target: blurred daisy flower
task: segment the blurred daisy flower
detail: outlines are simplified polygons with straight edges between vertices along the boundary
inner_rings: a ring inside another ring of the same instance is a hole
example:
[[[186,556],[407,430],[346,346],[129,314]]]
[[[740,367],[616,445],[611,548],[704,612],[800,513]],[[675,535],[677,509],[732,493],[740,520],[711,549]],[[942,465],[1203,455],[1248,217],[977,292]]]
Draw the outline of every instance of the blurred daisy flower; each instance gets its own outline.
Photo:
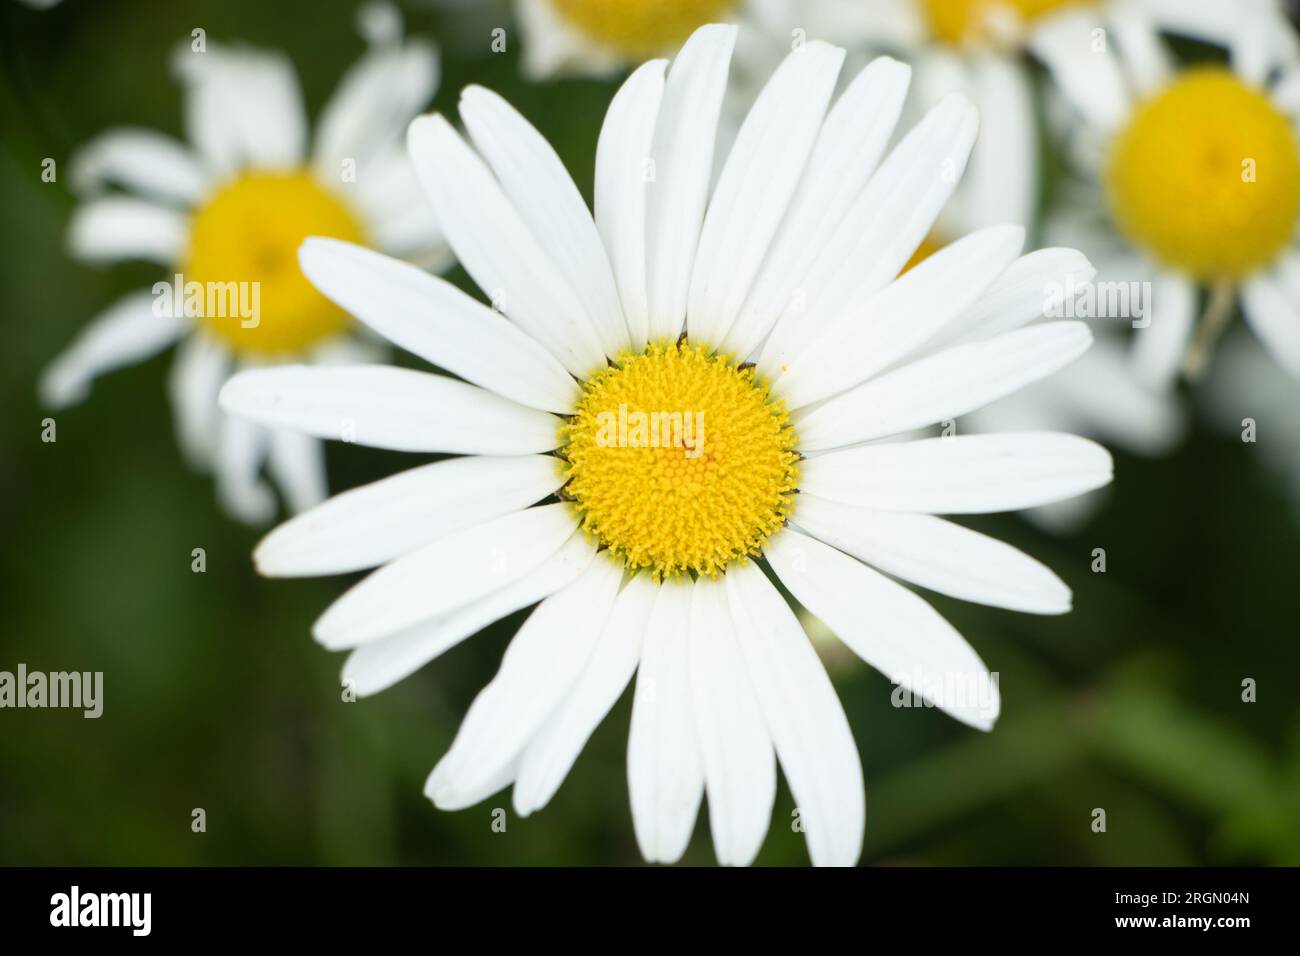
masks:
[[[858,0],[513,0],[523,35],[523,70],[531,79],[545,79],[561,75],[613,75],[640,64],[649,57],[672,55],[698,26],[723,20],[740,21],[752,28],[739,38],[743,64],[757,60],[774,43],[780,51],[777,60],[790,50],[790,30],[798,29],[805,38],[849,41],[852,36],[870,34],[880,15],[892,20],[887,9],[908,0],[881,0],[867,5]],[[764,56],[765,73],[770,74],[773,63]]]
[[[73,156],[74,189],[89,194],[70,224],[69,245],[73,256],[95,264],[140,258],[171,268],[167,281],[128,295],[97,317],[46,370],[39,385],[43,401],[56,409],[84,400],[94,377],[177,345],[169,387],[181,447],[194,467],[215,472],[218,496],[232,515],[249,522],[267,521],[275,514],[275,496],[259,477],[264,461],[293,511],[317,504],[327,492],[320,442],[294,432],[274,432],[219,413],[216,398],[221,385],[236,368],[285,362],[337,363],[357,361],[375,349],[357,336],[349,316],[318,293],[297,269],[297,247],[307,235],[326,235],[370,245],[432,266],[448,256],[402,146],[402,130],[429,102],[437,82],[438,58],[429,43],[403,39],[396,9],[380,3],[363,8],[360,23],[371,48],[343,79],[321,115],[310,151],[306,119],[295,72],[282,54],[203,43],[178,50],[175,67],[184,86],[188,146],[148,129],[120,129],[105,133]]]
[[[1204,369],[1239,300],[1245,322],[1281,368],[1300,378],[1300,259],[1295,244],[1300,215],[1300,150],[1295,133],[1300,116],[1300,70],[1295,33],[1273,2],[1220,5],[1189,0],[1176,6],[1156,1],[1137,5],[1151,17],[1100,18],[1083,11],[1057,20],[1034,44],[1072,111],[1071,156],[1090,178],[1093,189],[1049,224],[1053,235],[1088,250],[1103,274],[1120,281],[1151,283],[1150,322],[1136,333],[1132,359],[1147,383],[1166,390],[1184,373],[1194,377]],[[1175,67],[1155,28],[1189,34],[1227,47],[1230,63]],[[1206,305],[1198,321],[1198,292],[1206,291]]]
[[[438,114],[415,119],[407,136],[414,163],[455,254],[502,316],[435,277],[342,241],[309,238],[301,253],[302,269],[324,294],[389,340],[463,379],[389,367],[250,369],[225,384],[222,406],[264,424],[329,437],[350,420],[360,444],[454,456],[342,494],[271,532],[254,554],[260,572],[274,577],[344,573],[378,567],[325,611],[313,633],[326,648],[352,650],[342,674],[359,695],[381,691],[494,621],[536,603],[425,788],[438,808],[467,808],[512,783],[515,810],[529,815],[551,800],[588,738],[636,673],[627,761],[633,823],[645,859],[671,863],[684,853],[705,793],[716,856],[725,865],[752,862],[770,825],[778,760],[793,793],[814,864],[853,864],[861,852],[865,809],[861,765],[846,717],[813,645],[768,572],[853,651],[895,683],[973,727],[990,730],[1000,711],[997,681],[960,634],[921,597],[892,578],[975,602],[1046,615],[1069,611],[1070,591],[1052,571],[1020,551],[937,516],[1020,508],[1077,495],[1111,480],[1111,457],[1097,444],[1064,434],[1038,433],[907,440],[907,433],[980,406],[1060,369],[1088,349],[1090,332],[1076,321],[1020,327],[1040,314],[1044,286],[1088,265],[1069,249],[1020,256],[1024,230],[1004,225],[972,233],[898,277],[952,191],[976,136],[976,111],[959,95],[943,101],[885,155],[907,91],[909,68],[885,57],[872,62],[834,99],[844,51],[816,41],[785,58],[755,102],[712,189],[713,150],[736,29],[712,24],[695,31],[672,64],[653,60],[635,71],[612,100],[597,146],[594,220],[557,155],[538,131],[496,94],[470,86],[459,104],[472,147]]]

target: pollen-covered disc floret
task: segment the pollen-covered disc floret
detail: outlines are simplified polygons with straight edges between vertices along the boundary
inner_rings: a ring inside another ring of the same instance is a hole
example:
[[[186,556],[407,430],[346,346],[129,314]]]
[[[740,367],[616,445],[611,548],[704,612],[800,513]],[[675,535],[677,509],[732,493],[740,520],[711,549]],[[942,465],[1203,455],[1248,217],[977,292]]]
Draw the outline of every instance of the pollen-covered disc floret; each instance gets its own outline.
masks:
[[[574,501],[584,529],[634,570],[647,570],[659,578],[688,574],[715,576],[734,561],[759,553],[768,536],[781,527],[791,510],[798,477],[796,438],[783,405],[772,397],[750,367],[740,368],[725,356],[711,356],[705,346],[684,343],[649,345],[642,354],[623,353],[613,364],[586,379],[574,416],[562,427],[561,448],[567,482],[563,492]]]
[[[1112,211],[1121,230],[1167,265],[1184,269],[1203,280],[1234,279],[1272,261],[1291,239],[1300,209],[1300,150],[1286,117],[1275,108],[1266,96],[1221,67],[1204,67],[1191,70],[1137,108],[1112,145],[1108,159],[1107,189]]]
[[[991,19],[999,15],[1009,16],[1021,24],[1027,24],[1040,17],[1068,7],[1086,5],[1087,0],[922,0],[922,9],[935,36],[943,42],[955,45],[991,39],[987,34]]]
[[[680,44],[697,28],[705,24],[726,19],[737,5],[737,0],[549,0],[561,16],[590,39],[613,48],[630,59],[657,55]]]
[[[235,282],[233,295],[243,294],[245,304],[256,301],[258,314],[253,317],[205,307],[200,318],[206,327],[238,353],[265,355],[296,354],[350,327],[349,315],[325,298],[303,275],[298,264],[298,248],[307,236],[323,236],[361,243],[366,242],[360,222],[342,198],[331,194],[307,173],[248,173],[224,185],[197,211],[192,222],[188,253],[183,268],[184,281],[215,287]],[[256,299],[251,298],[255,282]]]

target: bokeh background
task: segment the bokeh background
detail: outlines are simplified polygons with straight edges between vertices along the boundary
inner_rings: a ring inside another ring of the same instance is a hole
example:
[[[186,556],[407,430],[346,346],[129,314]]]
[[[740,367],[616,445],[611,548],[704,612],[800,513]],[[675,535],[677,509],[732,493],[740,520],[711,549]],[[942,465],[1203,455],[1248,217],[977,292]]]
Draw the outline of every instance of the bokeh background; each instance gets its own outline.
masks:
[[[161,277],[152,265],[89,269],[66,258],[63,236],[74,201],[64,180],[41,182],[41,160],[52,156],[63,171],[72,148],[104,129],[128,123],[180,135],[181,97],[166,68],[173,45],[201,25],[213,41],[238,39],[289,51],[313,113],[364,47],[354,29],[354,0],[266,3],[261,0],[68,0],[48,13],[0,0],[0,206],[4,221],[0,282],[0,669],[104,671],[104,715],[95,721],[68,710],[0,710],[0,864],[639,864],[628,808],[624,763],[630,691],[600,728],[550,807],[529,819],[515,818],[506,792],[459,814],[438,812],[421,796],[423,782],[524,615],[512,615],[378,697],[345,704],[337,679],[342,660],[313,644],[308,628],[345,580],[260,581],[248,557],[260,535],[218,512],[209,478],[186,471],[176,447],[164,389],[167,355],[98,381],[90,402],[57,415],[57,443],[44,443],[35,383],[40,369],[108,302]],[[892,708],[888,681],[831,644],[824,649],[863,757],[868,809],[864,864],[1300,864],[1300,523],[1254,446],[1197,429],[1179,452],[1155,462],[1118,455],[1109,506],[1073,537],[1051,538],[1013,515],[968,522],[1045,560],[1075,589],[1075,612],[1059,619],[1020,615],[929,596],[1002,677],[1003,715],[993,734],[978,734],[933,710]],[[451,113],[462,85],[479,81],[505,94],[553,141],[589,199],[598,126],[617,83],[580,80],[528,86],[519,76],[516,42],[502,55],[489,52],[487,29],[509,23],[499,11],[448,10],[428,2],[403,4],[408,30],[440,41],[444,76],[434,107]],[[332,488],[351,488],[415,463],[412,457],[335,444],[328,449]],[[803,837],[790,829],[792,801],[783,783],[759,864],[805,863]],[[712,863],[705,813],[684,862]],[[191,572],[191,549],[206,549],[207,573]],[[207,832],[191,832],[191,810],[206,810]],[[492,829],[492,808],[507,808],[506,832]],[[1091,571],[1094,548],[1106,549],[1106,573]],[[1092,831],[1093,808],[1106,809],[1106,833]],[[1257,702],[1242,702],[1244,679],[1257,681]]]

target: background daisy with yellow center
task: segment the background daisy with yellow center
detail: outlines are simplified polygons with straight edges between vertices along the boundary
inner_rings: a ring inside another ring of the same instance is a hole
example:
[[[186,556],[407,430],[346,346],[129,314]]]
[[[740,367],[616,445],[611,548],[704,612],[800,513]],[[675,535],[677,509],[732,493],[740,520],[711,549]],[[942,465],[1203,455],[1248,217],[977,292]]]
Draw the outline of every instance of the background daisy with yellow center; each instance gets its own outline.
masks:
[[[1075,119],[1070,138],[1074,162],[1092,188],[1080,188],[1049,225],[1049,236],[1085,248],[1106,281],[1151,283],[1150,324],[1136,333],[1131,360],[1140,376],[1154,388],[1169,388],[1184,372],[1196,377],[1210,364],[1215,342],[1239,308],[1245,324],[1282,369],[1300,379],[1300,251],[1295,246],[1300,217],[1300,81],[1295,34],[1271,1],[1234,6],[1193,2],[1182,4],[1144,3],[1153,19],[1123,28],[1084,13],[1061,19],[1035,45]],[[1176,67],[1156,28],[1192,35],[1225,47],[1229,60]]]
[[[275,495],[260,476],[264,463],[293,511],[311,507],[327,494],[321,442],[303,435],[264,429],[220,413],[215,399],[223,382],[237,368],[285,362],[350,363],[376,353],[376,342],[358,334],[349,316],[314,289],[297,268],[297,247],[307,235],[324,235],[369,245],[429,266],[446,261],[446,249],[403,150],[400,137],[409,119],[426,106],[436,86],[438,65],[434,48],[419,40],[403,41],[397,9],[376,3],[362,9],[359,22],[371,46],[323,109],[310,150],[307,119],[293,67],[279,54],[197,40],[177,50],[174,67],[184,86],[187,146],[152,130],[124,129],[107,132],[73,156],[73,185],[88,196],[72,217],[68,241],[73,256],[95,264],[140,258],[167,267],[166,279],[119,300],[91,323],[46,370],[39,386],[44,403],[58,409],[84,399],[95,376],[177,346],[169,385],[180,445],[194,467],[214,471],[219,499],[234,516],[249,522],[266,522],[276,511]]]
[[[867,662],[966,724],[990,730],[1000,710],[996,681],[960,634],[902,581],[987,604],[1047,615],[1069,610],[1070,589],[1029,555],[937,516],[1025,507],[1079,494],[1111,480],[1110,456],[1093,442],[1051,432],[908,440],[913,431],[978,407],[1065,366],[1088,348],[1090,333],[1078,322],[1040,324],[1043,287],[1071,272],[1092,274],[1079,253],[1058,248],[1022,256],[1023,229],[998,225],[964,238],[898,277],[952,191],[977,133],[977,115],[961,96],[946,99],[889,151],[910,71],[887,57],[869,64],[835,97],[844,51],[813,41],[785,59],[755,102],[713,184],[714,145],[736,30],[713,24],[695,32],[672,63],[649,61],[613,97],[597,146],[594,216],[545,138],[500,97],[478,86],[464,90],[459,111],[472,146],[440,114],[415,119],[407,138],[417,171],[454,252],[495,310],[418,269],[342,241],[310,238],[300,253],[304,272],[331,301],[450,376],[388,367],[266,369],[242,372],[223,387],[222,407],[263,424],[329,437],[348,419],[361,445],[453,456],[344,493],[273,531],[254,554],[262,574],[291,577],[373,570],[322,614],[313,633],[326,648],[350,650],[343,677],[362,696],[388,687],[495,620],[536,603],[425,786],[438,808],[465,808],[512,784],[515,810],[527,815],[549,802],[591,734],[635,674],[627,773],[636,837],[647,861],[676,861],[686,848],[705,793],[716,856],[725,864],[750,863],[769,828],[779,762],[797,803],[814,864],[852,864],[860,855],[865,814],[861,766],[847,719],[814,649],[769,573]],[[608,414],[628,405],[704,414],[703,443],[610,441]]]

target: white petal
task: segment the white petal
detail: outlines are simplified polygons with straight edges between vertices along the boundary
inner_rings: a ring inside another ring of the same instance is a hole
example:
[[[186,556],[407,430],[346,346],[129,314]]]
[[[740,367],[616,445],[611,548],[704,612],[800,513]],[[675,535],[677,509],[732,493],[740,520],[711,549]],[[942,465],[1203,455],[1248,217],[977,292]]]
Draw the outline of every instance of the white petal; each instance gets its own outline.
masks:
[[[78,150],[72,160],[71,179],[74,190],[95,191],[109,184],[162,200],[191,204],[199,200],[208,186],[208,175],[197,160],[184,146],[168,136],[146,129],[123,128],[108,131]]]
[[[555,491],[564,481],[558,461],[548,456],[476,457],[440,460],[340,494],[274,529],[258,546],[253,555],[259,573],[269,576],[306,576],[345,573],[374,567],[405,555],[443,536],[528,507]]]
[[[694,341],[716,345],[734,321],[748,293],[765,254],[793,196],[814,145],[844,58],[844,50],[815,40],[788,54],[764,87],[740,129],[712,195],[700,235],[688,300],[687,328]]]
[[[1001,708],[997,682],[964,638],[921,597],[838,550],[788,528],[768,541],[764,553],[782,582],[805,608],[825,623],[851,650],[896,685],[904,686],[963,723],[984,730],[991,730]]]
[[[692,705],[698,736],[708,797],[710,827],[718,861],[723,865],[748,866],[755,858],[770,824],[776,787],[776,770],[773,746],[739,646],[723,582],[701,577],[693,587],[689,628]]]
[[[68,245],[71,256],[90,262],[109,262],[131,259],[139,259],[163,265],[172,265],[181,257],[188,241],[188,223],[184,213],[148,201],[120,196],[109,196],[87,202],[77,207],[69,224]]]
[[[358,646],[349,654],[342,671],[342,680],[349,683],[359,697],[369,696],[391,687],[452,647],[496,621],[548,597],[569,584],[587,567],[596,552],[595,544],[576,530],[560,549],[529,574],[483,598],[435,619],[422,622],[390,636]]]
[[[1258,276],[1245,283],[1241,291],[1243,312],[1246,322],[1273,359],[1291,376],[1300,379],[1300,299],[1288,297],[1280,280],[1284,278],[1276,273],[1271,276]],[[1296,283],[1298,293],[1300,291],[1300,283]]]
[[[788,368],[772,381],[775,393],[792,411],[842,392],[874,376],[911,353],[953,321],[1014,261],[1024,243],[1024,229],[1018,226],[995,226],[972,234],[941,249],[862,304],[847,311],[804,347],[787,351]]]
[[[657,597],[648,619],[635,690],[627,754],[629,791],[635,832],[642,855],[649,862],[673,863],[680,859],[690,839],[704,788],[703,772],[691,703],[688,633],[692,589],[688,584],[671,580],[659,586]]]
[[[1003,542],[930,515],[867,510],[804,493],[800,495],[794,520],[804,532],[886,573],[938,592],[968,601],[1030,613],[1059,614],[1071,610],[1071,590],[1046,566]]]
[[[516,812],[525,816],[545,806],[555,794],[591,735],[624,691],[637,667],[646,623],[658,589],[646,574],[632,577],[616,600],[601,636],[577,683],[529,744],[522,759],[513,795]]]
[[[93,379],[109,371],[147,359],[173,343],[189,328],[188,320],[153,313],[154,297],[149,291],[138,291],[122,298],[88,324],[73,341],[42,373],[38,387],[42,404],[58,409],[80,402],[88,395]]]
[[[499,672],[473,702],[449,751],[432,771],[426,785],[425,794],[441,808],[466,805],[494,791],[484,787],[519,756],[529,740],[572,689],[598,641],[616,597],[623,572],[621,563],[598,556],[573,583],[544,600],[523,624],[504,654]]]
[[[309,238],[300,249],[299,258],[304,275],[326,296],[385,338],[432,363],[480,386],[519,403],[551,411],[569,412],[577,397],[577,386],[561,365],[545,348],[493,310],[485,307],[446,282],[411,265],[352,244],[325,238]]]
[[[293,64],[283,54],[245,48],[219,47],[209,42],[205,51],[193,51],[187,42],[178,51],[173,65],[185,85],[185,122],[190,139],[212,167],[231,174],[247,167],[286,170],[299,167],[305,154],[307,121]]]
[[[1045,20],[1032,36],[1031,50],[1046,66],[1059,88],[1087,121],[1104,130],[1112,130],[1123,122],[1130,110],[1130,99],[1117,56],[1108,45],[1098,46],[1099,41],[1104,43],[1105,32],[1096,16],[1086,11],[1066,11]]]
[[[1017,58],[991,53],[972,56],[970,75],[971,94],[979,111],[981,130],[961,183],[953,199],[953,207],[960,215],[952,217],[958,228],[947,235],[959,235],[967,231],[1004,223],[1028,226],[1034,222],[1039,182],[1038,158],[1040,147],[1031,79],[1026,68]],[[944,217],[938,231],[943,234],[946,221]]]
[[[1074,297],[1096,274],[1096,270],[1082,253],[1069,248],[1048,248],[1037,250],[1019,258],[1008,267],[951,326],[926,345],[927,352],[959,342],[976,341],[1018,329],[1037,319],[1059,317]]]
[[[231,359],[229,351],[210,336],[196,332],[179,343],[168,375],[168,386],[179,444],[191,467],[205,471],[210,465],[216,445],[218,426],[221,415],[217,402],[218,392],[230,373]]]
[[[1161,38],[1143,11],[1121,5],[1117,5],[1109,11],[1110,26],[1114,33],[1130,80],[1138,96],[1151,96],[1169,82],[1174,69],[1170,54]]]
[[[1156,276],[1150,301],[1147,305],[1149,326],[1136,330],[1132,352],[1133,370],[1139,382],[1151,391],[1162,392],[1172,388],[1180,374],[1196,320],[1197,289],[1189,277],[1170,271],[1163,271]]]
[[[558,155],[542,135],[502,97],[482,87],[470,86],[461,93],[460,114],[474,143],[500,181],[503,190],[578,301],[582,303],[606,355],[611,356],[628,348],[630,342],[608,256],[587,206]]]
[[[649,310],[646,269],[647,246],[646,223],[650,163],[653,137],[665,86],[665,59],[646,62],[629,77],[612,99],[601,129],[596,156],[595,191],[595,221],[611,261],[632,343],[639,346],[649,337]]]
[[[943,437],[857,447],[815,456],[801,463],[800,491],[837,501],[875,510],[941,514],[982,513],[1021,509],[1069,498],[1108,484],[1113,475],[1110,453],[1094,442],[1076,436],[1047,432]]]
[[[520,511],[447,535],[376,570],[337,599],[318,620],[312,632],[318,641],[331,649],[349,647],[391,635],[413,625],[463,607],[526,576],[556,552],[572,534],[576,523],[567,504],[553,504]]]
[[[773,331],[758,360],[760,372],[772,379],[801,344],[838,318],[847,308],[885,287],[894,279],[930,229],[961,177],[979,125],[975,110],[961,94],[950,94],[908,133],[877,170],[822,249]]]
[[[465,454],[528,454],[551,450],[557,445],[559,420],[547,413],[516,404],[480,388],[440,376],[389,366],[317,367],[285,366],[243,372],[231,378],[221,390],[220,402],[223,409],[272,427],[289,427],[318,437],[395,450]]]
[[[374,46],[345,73],[322,111],[318,125],[313,161],[318,176],[325,182],[338,181],[345,161],[351,160],[364,172],[372,158],[388,144],[399,140],[410,122],[428,103],[438,83],[440,65],[437,50],[427,41],[413,39],[405,42],[381,43]]]
[[[1082,322],[1055,322],[1032,326],[982,341],[956,346],[887,373],[796,417],[802,450],[809,451],[838,447],[900,433],[963,415],[1054,372],[1082,354],[1091,342],[1091,333]]]
[[[373,247],[434,272],[442,272],[450,265],[453,257],[434,216],[403,143],[379,152],[358,173],[349,195],[365,222]],[[346,189],[349,184],[340,184]]]
[[[408,129],[408,145],[418,176],[434,208],[436,218],[464,268],[498,308],[549,349],[579,379],[604,364],[604,351],[584,308],[488,168],[441,115],[419,116]]]
[[[270,435],[268,458],[269,473],[281,491],[289,510],[295,513],[302,512],[321,504],[328,496],[323,446],[319,439],[293,431],[277,430]]]
[[[864,827],[865,806],[861,763],[843,708],[818,657],[790,607],[753,562],[730,567],[724,579],[736,633],[758,701],[802,822],[813,865],[852,866],[860,856]]]
[[[797,191],[739,316],[722,340],[721,350],[744,358],[752,354],[791,301],[792,295],[876,168],[901,113],[911,71],[908,66],[888,57],[878,57],[858,74],[827,115]]]
[[[653,176],[647,200],[647,277],[651,339],[676,338],[683,326],[695,256],[708,195],[718,121],[731,55],[735,45],[736,27],[714,24],[701,27],[688,39],[670,67],[652,147]]]
[[[214,471],[217,496],[223,507],[237,519],[251,525],[264,524],[274,516],[276,509],[276,499],[270,488],[259,476],[266,455],[269,435],[266,429],[230,415],[222,415],[219,424],[217,449],[214,461]]]

